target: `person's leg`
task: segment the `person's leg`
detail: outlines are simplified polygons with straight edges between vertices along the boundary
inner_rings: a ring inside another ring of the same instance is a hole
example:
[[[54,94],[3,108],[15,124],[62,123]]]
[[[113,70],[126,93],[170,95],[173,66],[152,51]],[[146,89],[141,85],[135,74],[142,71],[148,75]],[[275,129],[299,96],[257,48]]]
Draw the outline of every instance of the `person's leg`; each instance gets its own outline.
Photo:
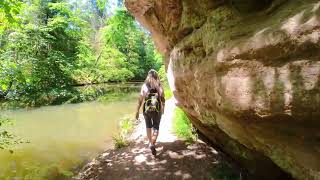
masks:
[[[155,113],[152,118],[154,119],[152,119],[153,121],[153,128],[152,139],[151,144],[154,145],[155,145],[159,132],[159,127],[161,118],[161,114],[159,113]]]
[[[151,136],[152,132],[152,128],[146,128],[147,135],[149,143],[150,144],[152,144],[152,134]]]
[[[159,128],[161,116],[159,113],[153,113],[152,116],[152,122],[153,128],[152,139],[150,148],[153,155],[156,156],[157,152],[156,151],[155,144],[158,136],[159,130]]]
[[[152,145],[155,145],[158,135],[159,130],[155,129],[153,129],[152,137],[151,142]]]
[[[152,140],[152,129],[151,129],[153,125],[152,126],[151,116],[147,114],[144,114],[144,116],[146,127],[147,139],[148,137],[149,144],[151,144]]]

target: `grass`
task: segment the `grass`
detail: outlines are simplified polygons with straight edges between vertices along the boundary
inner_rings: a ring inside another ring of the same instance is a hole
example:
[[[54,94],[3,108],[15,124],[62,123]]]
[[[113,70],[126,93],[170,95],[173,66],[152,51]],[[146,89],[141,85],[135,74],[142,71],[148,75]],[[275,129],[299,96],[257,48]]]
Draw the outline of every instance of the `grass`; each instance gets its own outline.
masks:
[[[170,86],[164,86],[164,91],[165,97],[166,99],[170,99],[173,95],[173,94],[170,88],[168,87]]]
[[[112,138],[114,142],[114,147],[117,149],[123,148],[129,146],[130,143],[129,142],[127,139],[127,137],[126,137],[120,133],[121,134],[114,135]]]
[[[129,143],[128,137],[132,132],[134,128],[134,120],[128,116],[127,116],[120,120],[119,124],[120,132],[117,134],[113,136],[114,145],[116,149],[118,149],[129,146],[130,142]]]
[[[186,114],[183,111],[183,110],[177,107],[176,106],[173,124],[173,130],[176,135],[184,140],[188,143],[192,143],[194,142],[196,138],[196,134],[192,125]]]
[[[173,94],[169,86],[169,85],[166,72],[165,70],[165,66],[163,65],[162,65],[158,72],[159,74],[159,75],[161,82],[162,86],[164,90],[165,97],[166,99],[170,99],[173,95]]]
[[[133,131],[134,127],[134,123],[133,119],[128,116],[125,117],[121,120],[119,124],[122,131],[122,133],[127,134],[131,133]]]

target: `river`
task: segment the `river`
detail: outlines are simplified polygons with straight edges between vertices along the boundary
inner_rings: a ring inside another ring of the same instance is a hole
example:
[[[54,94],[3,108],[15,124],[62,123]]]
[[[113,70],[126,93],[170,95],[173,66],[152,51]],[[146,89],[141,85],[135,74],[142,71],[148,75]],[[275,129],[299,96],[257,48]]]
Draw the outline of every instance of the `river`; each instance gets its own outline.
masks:
[[[118,121],[127,116],[133,117],[138,93],[133,93],[123,100],[108,102],[88,102],[76,104],[69,104],[54,106],[49,106],[32,109],[25,109],[6,111],[0,113],[15,120],[15,124],[7,129],[12,133],[30,142],[21,144],[13,147],[13,154],[6,150],[0,150],[0,179],[28,179],[32,180],[41,179],[70,179],[72,172],[78,168],[87,160],[92,158],[102,151],[113,146],[112,138],[119,130]]]

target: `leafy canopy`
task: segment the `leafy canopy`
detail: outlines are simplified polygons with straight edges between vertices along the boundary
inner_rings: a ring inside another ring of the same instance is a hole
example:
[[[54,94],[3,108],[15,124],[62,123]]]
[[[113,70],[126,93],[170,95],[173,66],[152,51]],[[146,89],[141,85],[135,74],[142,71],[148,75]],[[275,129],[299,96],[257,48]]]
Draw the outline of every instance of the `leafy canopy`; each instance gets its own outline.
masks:
[[[123,6],[123,1],[117,1],[117,9],[112,8],[111,1],[101,0],[77,1],[55,0],[29,0],[25,1],[15,0],[1,0],[0,5],[0,75],[0,101],[23,101],[32,106],[40,99],[44,101],[57,92],[63,92],[63,89],[71,89],[73,85],[110,82],[119,82],[137,80],[144,80],[149,69],[153,68],[158,70],[162,64],[162,57],[156,51],[148,33],[144,31]]]

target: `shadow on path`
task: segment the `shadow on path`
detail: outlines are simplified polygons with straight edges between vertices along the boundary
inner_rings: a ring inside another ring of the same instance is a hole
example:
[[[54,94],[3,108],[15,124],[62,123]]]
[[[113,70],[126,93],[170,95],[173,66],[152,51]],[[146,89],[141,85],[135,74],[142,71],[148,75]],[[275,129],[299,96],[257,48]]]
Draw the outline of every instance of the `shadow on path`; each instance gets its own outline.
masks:
[[[226,157],[205,143],[199,140],[193,144],[187,145],[184,141],[180,140],[171,132],[172,128],[172,121],[174,114],[175,104],[174,99],[166,100],[166,109],[160,124],[160,132],[157,145],[157,151],[158,155],[155,158],[151,153],[147,144],[145,132],[145,125],[143,119],[136,127],[131,140],[134,142],[128,147],[120,149],[114,149],[108,150],[101,154],[85,166],[83,168],[75,179],[88,180],[107,180],[112,179],[119,180],[127,179],[138,180],[177,179],[210,179],[219,180],[226,179],[231,180],[236,179],[240,179],[241,174],[234,165],[230,164]]]
[[[158,155],[154,158],[144,142],[140,142],[126,148],[118,150],[110,150],[103,153],[85,167],[79,175],[78,179],[93,179],[97,180],[116,179],[185,179],[211,179],[215,168],[220,168],[221,157],[219,155],[214,149],[201,142],[189,145],[187,145],[182,141],[179,140],[166,143],[162,142],[157,145]]]

